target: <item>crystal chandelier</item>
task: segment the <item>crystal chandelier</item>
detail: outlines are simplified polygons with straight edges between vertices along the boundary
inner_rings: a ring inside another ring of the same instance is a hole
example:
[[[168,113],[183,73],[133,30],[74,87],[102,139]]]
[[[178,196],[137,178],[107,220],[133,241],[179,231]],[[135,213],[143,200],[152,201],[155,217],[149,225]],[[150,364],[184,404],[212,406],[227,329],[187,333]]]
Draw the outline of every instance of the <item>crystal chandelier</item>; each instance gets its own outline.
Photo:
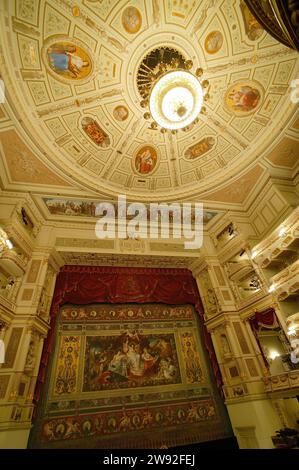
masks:
[[[163,133],[170,131],[175,134],[179,129],[185,131],[198,122],[200,113],[205,114],[206,110],[202,103],[209,98],[207,90],[209,86],[208,80],[201,80],[203,73],[202,68],[197,68],[194,74],[192,71],[193,63],[191,60],[185,60],[179,52],[173,49],[167,48],[161,48],[153,51],[147,55],[139,68],[137,79],[137,83],[142,99],[140,103],[141,107],[147,109],[144,114],[144,118],[150,121],[150,129],[159,129]]]

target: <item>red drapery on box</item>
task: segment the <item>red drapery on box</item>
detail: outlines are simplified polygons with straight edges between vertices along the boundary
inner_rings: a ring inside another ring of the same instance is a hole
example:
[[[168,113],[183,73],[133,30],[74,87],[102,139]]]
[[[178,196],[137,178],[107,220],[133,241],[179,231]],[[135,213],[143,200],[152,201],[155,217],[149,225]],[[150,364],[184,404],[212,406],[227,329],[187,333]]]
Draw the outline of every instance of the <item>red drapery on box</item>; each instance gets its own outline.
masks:
[[[269,308],[261,312],[255,312],[254,316],[248,320],[250,324],[261,352],[264,362],[267,368],[269,367],[269,364],[263,350],[258,336],[258,332],[260,327],[270,328],[275,328],[280,327],[276,315],[275,310],[270,306]]]
[[[188,269],[166,269],[106,267],[76,266],[64,266],[58,274],[50,312],[50,324],[51,328],[45,341],[42,356],[35,394],[35,399],[39,400],[41,386],[45,379],[46,368],[53,346],[56,317],[60,307],[66,303],[79,304],[102,303],[127,303],[131,302],[146,303],[184,304],[189,303],[194,305],[202,320],[203,317],[203,308],[195,280]],[[215,374],[218,386],[222,386],[222,379],[210,335],[203,324],[205,342]]]
[[[279,327],[275,311],[272,307],[271,307],[261,312],[255,312],[254,317],[250,318],[250,322],[252,329],[257,331],[260,327],[271,328],[275,328]]]

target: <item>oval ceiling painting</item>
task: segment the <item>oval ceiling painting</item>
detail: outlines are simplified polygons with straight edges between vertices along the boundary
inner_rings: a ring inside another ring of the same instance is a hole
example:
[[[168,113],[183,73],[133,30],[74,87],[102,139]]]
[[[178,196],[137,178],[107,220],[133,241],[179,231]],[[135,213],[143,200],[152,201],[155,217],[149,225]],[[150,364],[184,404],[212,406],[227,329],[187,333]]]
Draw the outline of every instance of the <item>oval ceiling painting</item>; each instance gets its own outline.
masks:
[[[109,137],[101,128],[95,120],[89,117],[85,117],[82,121],[82,127],[84,131],[93,142],[97,145],[103,148],[107,147],[110,145],[110,141]]]
[[[137,33],[140,29],[142,24],[142,17],[140,12],[137,8],[130,6],[125,9],[122,14],[122,24],[124,28],[129,34],[133,34]]]
[[[73,80],[79,80],[85,78],[90,74],[92,67],[92,63],[89,56],[81,47],[69,42],[57,42],[48,47],[46,55],[49,67],[54,73],[63,78]]]
[[[134,160],[134,167],[137,172],[142,175],[147,175],[153,172],[156,166],[157,162],[157,153],[155,149],[153,147],[149,146],[143,146],[137,153]]]
[[[208,34],[205,40],[204,46],[207,53],[212,54],[214,54],[218,52],[221,48],[223,44],[223,36],[221,32],[219,31],[212,31],[212,32]]]
[[[129,112],[128,114],[128,110],[125,106],[121,105],[118,105],[120,106],[115,107],[113,111],[113,115],[116,120],[120,121],[124,121],[127,119]]]
[[[243,81],[232,85],[229,87],[225,95],[225,104],[228,110],[238,115],[246,115],[251,113],[255,111],[260,104],[262,99],[263,91],[262,87],[255,82],[249,81]]]

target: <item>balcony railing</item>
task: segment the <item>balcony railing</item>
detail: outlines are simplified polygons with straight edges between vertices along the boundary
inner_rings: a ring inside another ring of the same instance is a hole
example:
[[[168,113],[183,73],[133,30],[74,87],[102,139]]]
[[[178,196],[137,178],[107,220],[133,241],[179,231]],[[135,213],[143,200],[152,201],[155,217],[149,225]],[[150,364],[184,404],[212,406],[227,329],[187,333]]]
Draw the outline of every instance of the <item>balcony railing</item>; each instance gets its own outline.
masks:
[[[263,378],[265,385],[266,392],[273,392],[282,390],[298,388],[299,386],[299,369],[295,370],[276,375],[271,376],[269,377]]]

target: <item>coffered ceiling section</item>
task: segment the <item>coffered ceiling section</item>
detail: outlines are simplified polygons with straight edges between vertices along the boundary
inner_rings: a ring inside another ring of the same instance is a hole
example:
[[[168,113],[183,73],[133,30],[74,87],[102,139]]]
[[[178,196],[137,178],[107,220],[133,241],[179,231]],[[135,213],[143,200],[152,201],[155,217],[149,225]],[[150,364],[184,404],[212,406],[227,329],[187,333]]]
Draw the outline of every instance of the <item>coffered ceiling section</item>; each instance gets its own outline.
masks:
[[[24,134],[42,149],[38,157],[46,165],[73,180],[73,184],[111,197],[123,193],[133,197],[149,199],[198,196],[205,191],[216,191],[218,185],[243,172],[247,172],[265,157],[265,153],[276,139],[283,137],[288,122],[295,111],[295,105],[290,98],[290,84],[298,74],[297,53],[280,44],[267,34],[251,15],[243,0],[199,0],[193,1],[167,0],[76,0],[2,0],[1,5],[1,41],[2,73],[14,111],[18,135]],[[194,69],[201,67],[210,83],[206,114],[185,132],[180,131],[176,134],[150,129],[149,122],[144,119],[136,80],[139,66],[149,52],[162,46],[176,49],[184,58],[193,60]],[[268,160],[274,165],[293,166],[293,160],[283,161],[272,152]],[[0,131],[8,132],[3,124]]]

